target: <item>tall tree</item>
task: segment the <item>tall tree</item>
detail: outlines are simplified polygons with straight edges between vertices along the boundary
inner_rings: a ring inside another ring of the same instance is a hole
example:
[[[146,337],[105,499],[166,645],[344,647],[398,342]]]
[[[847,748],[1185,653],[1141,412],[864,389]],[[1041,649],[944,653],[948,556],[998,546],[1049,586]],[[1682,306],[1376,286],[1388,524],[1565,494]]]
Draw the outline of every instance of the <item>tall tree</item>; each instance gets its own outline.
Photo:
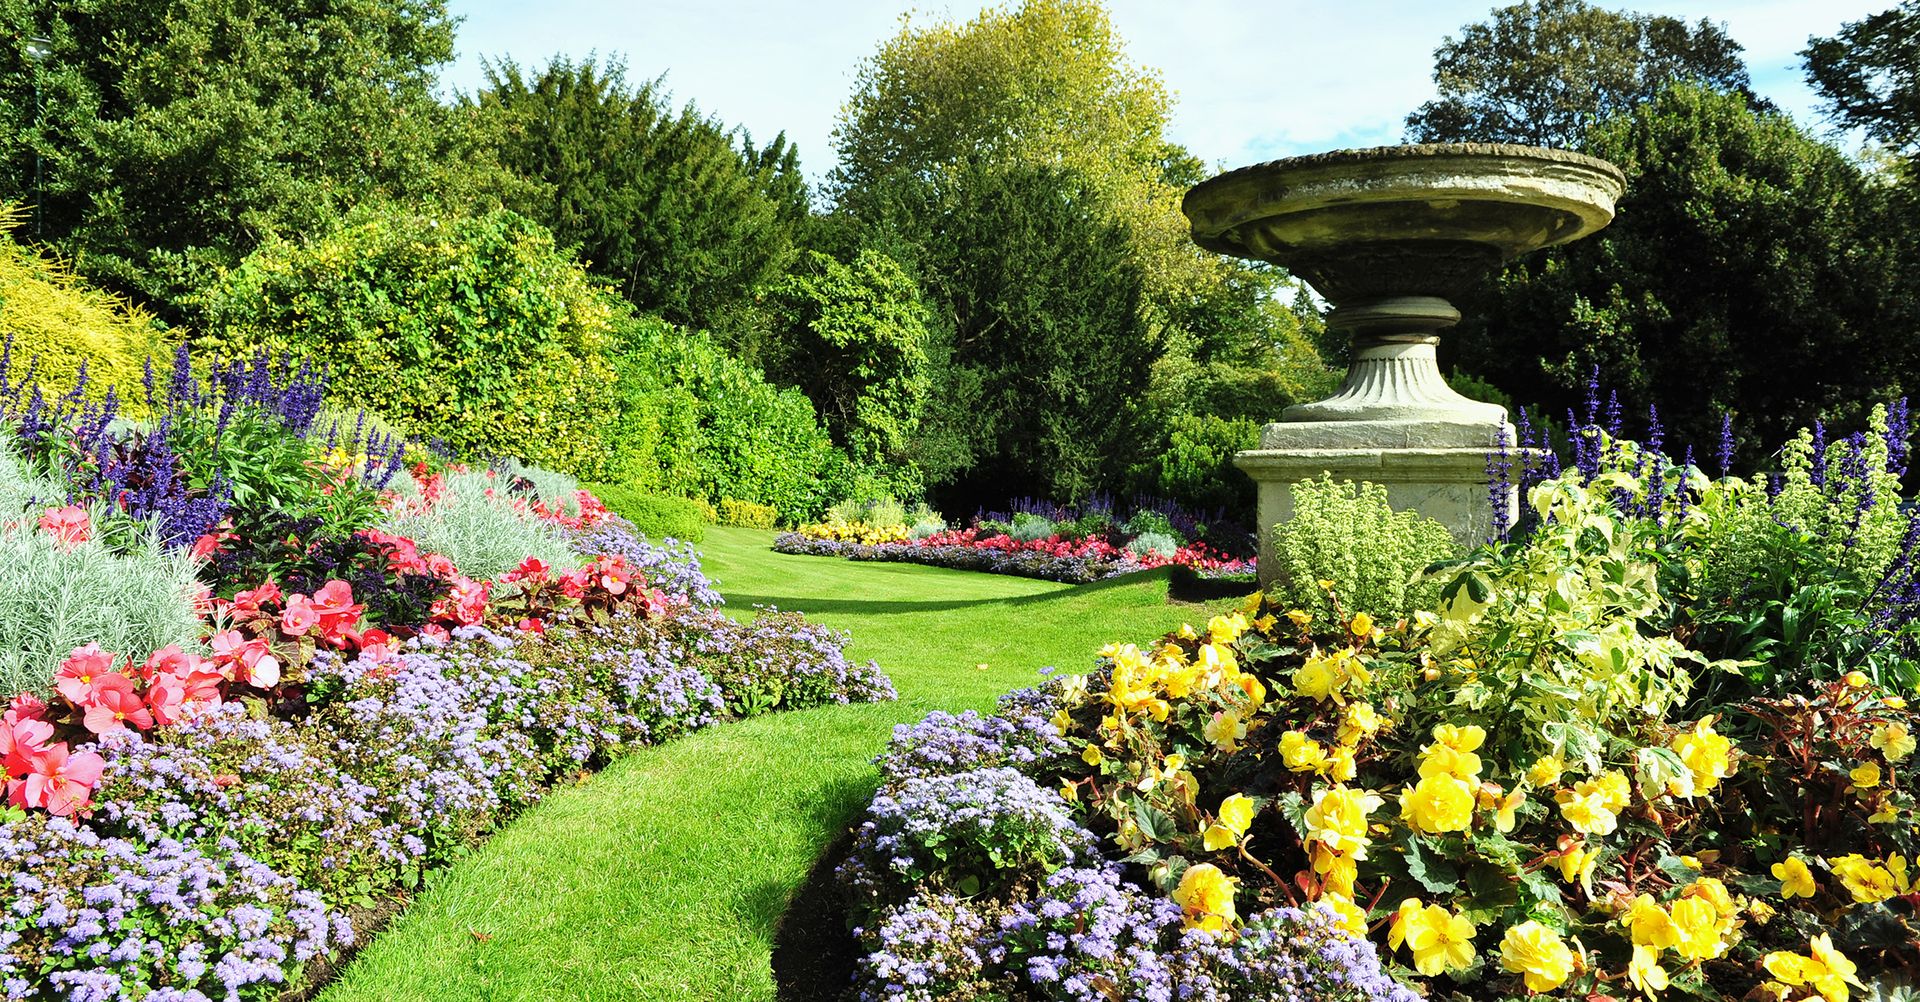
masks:
[[[1803,131],[1787,116],[1753,110],[1739,96],[1678,84],[1653,101],[1603,123],[1591,136],[1591,151],[1622,166],[1629,181],[1612,225],[1593,237],[1529,257],[1507,268],[1479,302],[1463,305],[1471,321],[1446,342],[1466,370],[1482,375],[1519,400],[1571,407],[1589,366],[1596,363],[1634,411],[1657,401],[1672,443],[1692,442],[1704,461],[1717,439],[1720,411],[1731,412],[1748,461],[1813,419],[1855,419],[1874,400],[1915,383],[1901,333],[1885,316],[1899,291],[1884,185],[1876,184],[1847,156]]]
[[[1845,23],[1835,37],[1810,39],[1809,47],[1803,51],[1809,84],[1824,97],[1826,114],[1843,127],[1863,129],[1873,138],[1903,150],[1920,154],[1920,0],[1905,0],[1896,7],[1855,22]]]
[[[808,201],[795,150],[781,135],[763,149],[691,104],[674,111],[658,80],[630,86],[622,63],[556,58],[531,75],[509,59],[485,66],[486,85],[461,103],[495,122],[499,159],[517,173],[540,182],[541,189],[520,203],[521,210],[549,226],[562,243],[576,246],[595,272],[610,279],[635,306],[690,326],[722,328],[793,261],[796,229],[807,219]]]
[[[0,74],[0,192],[38,205],[30,234],[55,244],[91,276],[154,302],[175,318],[213,270],[235,263],[266,236],[321,229],[345,207],[370,198],[460,203],[513,189],[514,182],[471,146],[471,136],[432,94],[436,66],[451,60],[453,25],[442,0],[13,0],[0,6],[7,72]]]
[[[837,215],[854,220],[860,243],[878,245],[912,270],[936,311],[931,355],[938,401],[970,400],[966,380],[996,365],[978,354],[985,342],[956,324],[979,310],[951,300],[988,259],[1044,261],[1049,274],[1067,266],[1051,248],[1017,245],[1053,232],[1047,227],[976,229],[980,248],[960,247],[946,237],[958,211],[992,188],[999,199],[1035,196],[1035,176],[1066,188],[1086,219],[1112,228],[1118,251],[1139,279],[1139,322],[1117,329],[1141,340],[1117,355],[1155,367],[1147,375],[1158,404],[1184,409],[1209,396],[1192,379],[1210,374],[1216,361],[1272,369],[1291,363],[1283,349],[1300,346],[1288,314],[1266,306],[1285,287],[1285,276],[1198,250],[1178,205],[1186,189],[1206,174],[1201,162],[1164,137],[1172,102],[1158,74],[1131,62],[1103,7],[1095,0],[1027,0],[986,10],[970,22],[919,24],[910,20],[863,66],[834,133],[840,159],[827,182]],[[931,479],[990,485],[1007,479],[976,463],[1028,463],[959,433],[975,412],[936,405],[917,440]],[[1092,321],[1076,315],[1025,329],[1027,338],[1065,337]],[[1114,466],[1097,465],[1062,481],[1120,490]],[[1075,295],[1057,304],[1107,316],[1106,307]],[[1056,410],[1063,396],[1057,392],[1030,397],[1024,407]]]
[[[1714,89],[1736,92],[1755,102],[1739,44],[1706,19],[1691,26],[1676,18],[1602,9],[1582,0],[1525,0],[1493,11],[1491,20],[1463,27],[1458,37],[1448,36],[1435,52],[1434,79],[1440,95],[1407,116],[1407,137],[1414,142],[1507,142],[1575,149],[1582,148],[1594,123],[1647,102],[1676,81],[1692,81]]]

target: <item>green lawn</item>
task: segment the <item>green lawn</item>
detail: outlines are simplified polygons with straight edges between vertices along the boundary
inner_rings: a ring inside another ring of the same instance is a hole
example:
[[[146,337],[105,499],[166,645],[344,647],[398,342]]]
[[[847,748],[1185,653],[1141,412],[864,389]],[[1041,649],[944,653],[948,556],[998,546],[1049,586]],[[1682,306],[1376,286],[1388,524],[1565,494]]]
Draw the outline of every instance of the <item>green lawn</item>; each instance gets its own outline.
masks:
[[[780,713],[713,728],[625,758],[578,787],[557,791],[440,879],[350,966],[325,1000],[593,999],[616,1000],[772,999],[770,956],[775,924],[824,847],[849,825],[872,792],[871,762],[895,723],[916,720],[932,709],[987,708],[1004,691],[1034,682],[1046,664],[1078,671],[1102,644],[1117,639],[1144,640],[1206,613],[1197,607],[1168,605],[1163,574],[1080,587],[901,564],[860,563],[771,553],[768,531],[717,528],[703,546],[705,565],[738,616],[757,603],[798,610],[852,635],[851,655],[879,660],[901,690],[900,702]]]

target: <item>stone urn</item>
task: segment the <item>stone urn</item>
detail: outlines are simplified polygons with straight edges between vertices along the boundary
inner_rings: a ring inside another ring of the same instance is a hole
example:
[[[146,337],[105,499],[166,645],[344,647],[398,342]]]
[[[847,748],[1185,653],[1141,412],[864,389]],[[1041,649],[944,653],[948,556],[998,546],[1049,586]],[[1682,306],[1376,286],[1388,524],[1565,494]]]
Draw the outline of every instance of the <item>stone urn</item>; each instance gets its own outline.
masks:
[[[1260,447],[1235,459],[1259,484],[1263,582],[1272,570],[1271,529],[1291,513],[1290,483],[1323,474],[1384,484],[1395,507],[1411,507],[1446,524],[1463,543],[1479,543],[1496,530],[1488,488],[1488,452],[1514,443],[1504,407],[1463,398],[1446,384],[1435,362],[1440,332],[1461,320],[1452,300],[1501,264],[1529,252],[1584,237],[1608,225],[1625,182],[1621,170],[1606,161],[1565,151],[1499,144],[1430,144],[1341,151],[1281,160],[1230,171],[1190,189],[1182,203],[1196,244],[1211,251],[1275,263],[1303,279],[1332,305],[1327,325],[1352,337],[1351,363],[1341,387],[1328,399],[1292,406],[1263,430]]]

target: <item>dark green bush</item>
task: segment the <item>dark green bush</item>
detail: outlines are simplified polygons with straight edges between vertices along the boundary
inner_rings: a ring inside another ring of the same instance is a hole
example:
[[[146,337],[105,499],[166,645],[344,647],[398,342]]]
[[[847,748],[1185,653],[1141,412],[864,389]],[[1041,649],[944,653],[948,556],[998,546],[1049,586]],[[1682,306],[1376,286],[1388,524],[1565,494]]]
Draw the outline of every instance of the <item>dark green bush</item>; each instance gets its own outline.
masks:
[[[1232,464],[1236,452],[1257,447],[1260,424],[1248,419],[1227,420],[1213,414],[1189,415],[1176,416],[1169,425],[1169,441],[1165,451],[1150,461],[1147,478],[1148,492],[1176,500],[1198,511],[1226,510],[1230,518],[1251,522],[1254,508],[1254,485],[1249,477]]]
[[[627,315],[616,324],[617,345],[614,358],[620,419],[609,431],[608,478],[653,492],[717,499],[722,498],[774,506],[783,516],[804,521],[817,516],[853,475],[851,464],[835,449],[807,397],[796,390],[773,387],[758,370],[734,358],[704,332],[686,330],[649,316]]]
[[[632,522],[640,532],[654,539],[670,538],[690,542],[703,541],[707,523],[704,506],[698,500],[649,492],[631,485],[604,483],[591,483],[583,485],[604,503],[608,509]]]
[[[467,218],[440,218],[396,210],[365,211],[333,231],[306,242],[270,242],[250,256],[208,296],[208,340],[223,354],[240,356],[262,347],[306,357],[331,369],[331,394],[340,403],[375,409],[417,439],[441,439],[454,453],[471,457],[510,456],[587,478],[604,475],[604,434],[614,411],[613,372],[605,359],[616,306],[540,226],[508,211]]]

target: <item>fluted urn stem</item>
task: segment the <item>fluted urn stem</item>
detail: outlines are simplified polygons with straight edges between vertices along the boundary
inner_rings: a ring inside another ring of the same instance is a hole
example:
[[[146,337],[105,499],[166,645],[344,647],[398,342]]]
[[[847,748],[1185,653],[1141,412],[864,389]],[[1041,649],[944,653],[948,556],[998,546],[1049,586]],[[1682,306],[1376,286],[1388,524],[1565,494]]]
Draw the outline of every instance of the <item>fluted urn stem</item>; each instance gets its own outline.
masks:
[[[1400,296],[1369,299],[1337,307],[1328,318],[1329,328],[1350,332],[1353,340],[1352,357],[1343,384],[1331,397],[1286,409],[1283,421],[1429,421],[1500,424],[1507,417],[1503,407],[1464,398],[1447,385],[1437,366],[1438,330],[1457,323],[1461,315],[1447,300],[1432,296]]]

